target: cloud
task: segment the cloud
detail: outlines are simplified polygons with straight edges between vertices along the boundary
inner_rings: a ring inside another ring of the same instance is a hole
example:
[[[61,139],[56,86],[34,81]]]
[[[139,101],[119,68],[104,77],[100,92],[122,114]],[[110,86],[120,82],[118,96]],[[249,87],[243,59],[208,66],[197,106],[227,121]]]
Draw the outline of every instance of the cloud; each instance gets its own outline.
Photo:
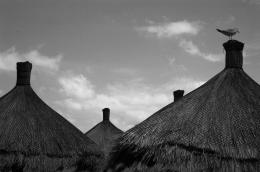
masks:
[[[119,113],[123,113],[128,116],[133,117],[137,119],[143,119],[157,107],[163,103],[167,103],[169,99],[165,95],[152,90],[151,88],[143,84],[139,83],[136,79],[123,84],[116,83],[107,85],[104,93],[97,93],[94,89],[93,85],[89,82],[87,78],[81,74],[64,78],[60,78],[59,82],[61,86],[60,92],[66,94],[66,98],[61,102],[66,105],[66,107],[76,110],[96,110],[101,109],[105,107],[111,107],[115,112]]]
[[[201,53],[199,49],[192,41],[188,41],[183,39],[180,43],[179,46],[184,49],[184,51],[192,55],[200,55]]]
[[[190,78],[192,77],[177,77],[179,78],[175,78],[169,82],[164,85],[163,88],[166,90],[173,90],[171,91],[182,89],[180,90],[185,90],[185,94],[186,94],[192,91],[205,83],[206,82],[201,80]]]
[[[106,84],[104,91],[97,91],[91,82],[87,78],[87,77],[81,74],[72,74],[69,76],[59,78],[59,83],[61,87],[60,92],[64,98],[55,102],[60,106],[63,107],[73,114],[84,114],[84,118],[94,120],[92,125],[96,124],[97,114],[100,114],[101,110],[106,107],[110,107],[113,114],[112,117],[117,124],[119,128],[128,129],[134,125],[142,121],[155,112],[172,101],[173,100],[172,91],[179,89],[185,89],[187,92],[192,90],[199,86],[204,82],[185,77],[181,78],[177,78],[168,83],[162,85],[158,87],[155,87],[144,83],[143,80],[138,79],[127,81],[120,83],[116,83]],[[84,121],[78,121],[79,125],[85,127],[86,120]],[[76,119],[78,116],[74,116]]]
[[[36,50],[34,50],[29,52],[25,54],[24,53],[24,57],[35,65],[51,69],[52,70],[57,70],[59,69],[59,65],[62,58],[62,55],[58,55],[54,57],[51,57],[45,56],[41,54]]]
[[[82,74],[78,75],[71,74],[67,74],[67,76],[60,77],[58,80],[58,81],[62,88],[60,90],[61,92],[66,94],[67,96],[71,96],[77,98],[83,99],[90,98],[95,94],[93,87],[93,86]]]
[[[40,66],[38,67],[44,68],[49,70],[53,70],[55,71],[59,69],[60,62],[62,58],[62,55],[59,54],[59,55],[51,57],[46,56],[41,54],[38,50],[34,50],[24,53],[18,53],[14,47],[11,48],[3,52],[0,52],[0,70],[11,71],[15,71],[16,67],[16,63],[20,61],[29,61],[33,63],[33,65]]]
[[[154,21],[148,20],[147,19],[147,23],[149,23],[149,26],[141,27],[137,28],[137,30],[145,33],[151,35],[155,36],[159,38],[169,38],[176,37],[179,42],[179,47],[180,47],[186,52],[190,54],[190,55],[199,56],[206,60],[213,62],[217,62],[222,60],[224,55],[220,54],[206,53],[202,52],[193,42],[176,36],[185,35],[197,35],[202,28],[203,28],[202,23],[203,22],[197,21],[190,22],[186,20],[174,22],[168,22],[156,24]],[[170,65],[173,65],[175,62],[175,58],[169,58],[168,60]],[[227,22],[232,22],[235,20],[235,16],[230,16]]]
[[[222,60],[223,59],[223,55],[222,54],[218,54],[206,53],[202,52],[193,42],[189,40],[190,41],[183,39],[182,39],[179,44],[179,45],[183,50],[191,55],[194,55],[199,56],[206,60],[213,62],[217,62]]]
[[[209,53],[211,54],[206,54],[202,53],[202,57],[207,60],[213,62],[217,62],[223,60],[221,59],[225,59],[224,58],[223,54],[215,54]]]
[[[190,22],[186,20],[182,20],[184,21],[170,22],[160,23],[156,24],[156,23],[151,21],[149,22],[149,26],[146,26],[137,28],[138,31],[155,36],[159,38],[171,38],[180,35],[185,35],[183,34],[190,35],[197,35],[202,28],[202,26],[201,22],[198,21]]]
[[[58,101],[57,103],[61,105],[66,105],[64,106],[73,110],[82,110],[83,108],[83,106],[80,101],[75,101],[75,99],[71,98],[67,98],[65,99],[61,102]]]
[[[0,69],[3,70],[10,71],[14,71],[16,66],[16,62],[20,61],[20,57],[17,52],[16,52],[14,47],[11,48],[3,52],[0,52]]]

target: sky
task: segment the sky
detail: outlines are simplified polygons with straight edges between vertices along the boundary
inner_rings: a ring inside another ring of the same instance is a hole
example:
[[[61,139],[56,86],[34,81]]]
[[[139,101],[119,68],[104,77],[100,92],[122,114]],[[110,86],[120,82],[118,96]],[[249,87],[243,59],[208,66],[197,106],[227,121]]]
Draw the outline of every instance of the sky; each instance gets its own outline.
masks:
[[[244,69],[256,82],[260,84],[260,0],[130,0],[13,0],[0,0],[0,96],[4,95],[16,85],[16,61],[29,61],[33,64],[31,84],[35,92],[51,107],[76,126],[84,133],[102,120],[102,109],[108,107],[111,111],[111,121],[121,129],[125,131],[142,121],[160,109],[173,101],[172,91],[179,89],[185,90],[185,94],[197,88],[225,68],[224,60],[225,54],[222,44],[229,39],[217,32],[216,28],[224,29],[233,28],[238,28],[241,32],[233,38],[245,43],[244,53]]]

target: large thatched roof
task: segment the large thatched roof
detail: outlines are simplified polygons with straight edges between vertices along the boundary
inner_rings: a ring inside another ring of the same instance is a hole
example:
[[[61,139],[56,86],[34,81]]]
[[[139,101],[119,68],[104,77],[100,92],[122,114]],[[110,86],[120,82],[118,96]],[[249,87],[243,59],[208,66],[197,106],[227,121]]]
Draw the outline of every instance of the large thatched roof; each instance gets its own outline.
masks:
[[[0,98],[0,171],[9,170],[17,171],[19,169],[25,171],[54,171],[69,168],[75,169],[84,167],[93,172],[98,166],[98,162],[102,156],[102,154],[99,150],[98,146],[75,127],[60,115],[43,102],[36,94],[30,86],[30,76],[32,64],[28,62],[17,63],[17,85],[8,93]]]
[[[242,64],[243,61],[242,52],[244,44],[235,40],[231,40],[223,44],[226,51],[226,66],[224,70],[219,73],[203,85],[185,96],[179,100],[166,106],[141,123],[126,132],[118,141],[118,143],[114,149],[110,159],[110,168],[123,167],[129,167],[129,171],[140,169],[150,171],[161,171],[165,170],[176,171],[260,171],[260,86],[243,71]]]
[[[102,121],[96,125],[85,134],[87,136],[100,146],[106,156],[108,155],[114,143],[115,139],[116,139],[124,132],[118,128],[111,123],[110,118],[110,109],[108,108],[104,108],[103,111],[103,121]]]

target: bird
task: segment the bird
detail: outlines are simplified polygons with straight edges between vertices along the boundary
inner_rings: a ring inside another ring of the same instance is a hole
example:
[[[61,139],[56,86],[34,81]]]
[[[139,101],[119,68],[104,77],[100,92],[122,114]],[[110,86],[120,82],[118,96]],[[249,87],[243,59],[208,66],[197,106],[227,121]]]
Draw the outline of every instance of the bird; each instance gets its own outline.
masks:
[[[235,28],[231,29],[223,30],[219,29],[216,29],[217,31],[229,37],[230,40],[232,40],[232,36],[237,35],[235,34],[240,33],[238,29],[239,28]]]

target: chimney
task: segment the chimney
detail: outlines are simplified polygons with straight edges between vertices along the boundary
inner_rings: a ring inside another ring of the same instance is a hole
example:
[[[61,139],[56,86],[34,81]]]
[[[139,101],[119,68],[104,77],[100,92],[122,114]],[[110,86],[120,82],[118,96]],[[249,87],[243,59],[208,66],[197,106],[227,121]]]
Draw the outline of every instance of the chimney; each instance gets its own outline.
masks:
[[[18,62],[16,66],[17,70],[17,81],[16,85],[30,85],[30,80],[32,65],[30,62],[26,61],[27,62]]]
[[[174,100],[174,102],[178,101],[179,99],[183,97],[184,93],[184,90],[177,90],[173,92]]]
[[[226,64],[225,68],[242,68],[243,64],[243,56],[242,52],[244,47],[244,43],[240,42],[236,40],[229,40],[223,44],[223,46],[226,52]]]
[[[103,121],[109,121],[110,115],[110,109],[109,108],[105,108],[101,111],[103,111]]]

